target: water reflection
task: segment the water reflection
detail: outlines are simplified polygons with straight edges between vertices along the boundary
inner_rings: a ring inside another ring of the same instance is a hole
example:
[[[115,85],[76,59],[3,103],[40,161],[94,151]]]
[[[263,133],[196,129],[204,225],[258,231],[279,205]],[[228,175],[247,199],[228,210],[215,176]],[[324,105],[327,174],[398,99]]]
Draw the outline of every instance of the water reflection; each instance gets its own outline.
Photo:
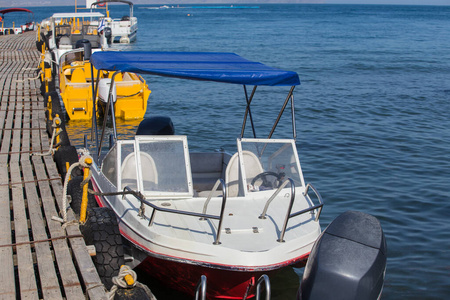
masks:
[[[77,148],[84,147],[84,139],[87,135],[88,144],[90,144],[92,133],[91,135],[92,121],[90,120],[69,120],[66,125],[66,129],[70,139],[71,144]],[[138,126],[142,119],[132,120],[128,120],[116,119],[117,131],[117,135],[122,139],[126,139],[130,138],[134,136]],[[109,146],[108,142],[109,136],[113,133],[111,120],[107,120],[107,127],[105,133],[105,140],[103,143],[104,146]],[[99,139],[101,134],[101,129],[103,125],[103,118],[97,121]]]

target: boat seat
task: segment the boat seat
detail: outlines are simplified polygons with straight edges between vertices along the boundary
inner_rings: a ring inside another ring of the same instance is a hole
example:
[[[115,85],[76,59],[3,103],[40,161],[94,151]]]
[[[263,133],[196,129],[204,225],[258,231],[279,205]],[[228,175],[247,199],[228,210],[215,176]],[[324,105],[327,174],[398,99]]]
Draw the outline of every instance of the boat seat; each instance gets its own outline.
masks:
[[[244,192],[243,181],[241,175],[240,169],[239,156],[236,152],[231,158],[226,169],[225,176],[225,181],[227,185],[227,196],[230,197],[244,196]],[[256,155],[252,151],[243,150],[242,152],[245,171],[245,175],[247,180],[247,184],[250,184],[250,181],[257,175],[264,171],[260,161]]]
[[[121,170],[121,189],[128,185],[132,190],[137,190],[137,172],[135,154],[136,153],[132,152],[126,157],[122,163]],[[144,185],[147,190],[150,185],[158,185],[158,175],[155,163],[152,157],[148,153],[140,152],[140,167],[141,167]]]
[[[141,86],[142,82],[138,79],[134,79],[128,72],[124,72],[126,73],[116,75],[116,80],[115,78],[116,86],[118,87],[131,88],[136,89],[136,91],[132,91],[128,90],[128,93],[134,93],[139,92],[142,88]]]
[[[129,73],[127,72],[126,71],[123,75],[123,81],[133,81],[133,79]],[[117,74],[116,78],[118,76]]]
[[[209,194],[217,180],[224,177],[226,167],[231,156],[227,153],[221,152],[191,152],[190,157],[191,168],[193,183],[193,187],[196,192],[200,196],[204,194]],[[218,193],[222,194],[220,186],[218,189]]]
[[[123,78],[122,73],[118,73],[115,77],[114,81],[116,82],[123,81]],[[112,78],[112,77],[115,72],[113,71],[111,71],[110,73],[109,71],[108,78]]]
[[[59,45],[61,46],[65,45],[66,46],[72,46],[71,39],[67,36],[62,36],[59,41]]]
[[[80,68],[76,68],[72,73],[71,79],[71,83],[86,83],[86,79],[84,70]]]
[[[84,65],[86,70],[88,70],[86,74],[86,80],[90,82],[92,80],[91,75],[91,67],[90,63],[85,63]],[[98,79],[97,78],[98,71],[95,67],[93,70],[94,80]],[[100,74],[100,79],[102,78],[102,74]]]

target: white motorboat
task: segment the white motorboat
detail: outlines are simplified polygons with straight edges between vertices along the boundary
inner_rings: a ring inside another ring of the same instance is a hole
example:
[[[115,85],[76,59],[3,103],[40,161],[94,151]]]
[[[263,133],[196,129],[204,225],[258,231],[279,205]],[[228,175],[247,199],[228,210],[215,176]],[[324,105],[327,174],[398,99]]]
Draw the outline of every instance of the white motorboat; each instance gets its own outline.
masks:
[[[189,151],[188,136],[174,134],[171,119],[161,117],[146,119],[141,123],[135,137],[123,140],[118,138],[114,121],[112,131],[112,143],[106,155],[102,151],[106,125],[99,134],[95,129],[95,148],[88,151],[93,156],[92,179],[98,206],[110,208],[117,217],[120,231],[133,259],[129,266],[138,268],[184,292],[194,294],[196,284],[203,274],[207,277],[207,299],[241,299],[255,295],[255,283],[262,274],[270,275],[285,266],[305,264],[314,243],[321,233],[319,218],[323,205],[320,195],[312,185],[305,183],[297,151],[293,90],[300,83],[297,73],[272,68],[260,63],[250,61],[232,53],[132,52],[117,52],[101,51],[92,54],[90,62],[99,71],[131,72],[188,79],[244,85],[246,106],[242,128],[233,154],[222,151],[194,152]],[[257,103],[253,98],[258,85],[289,87],[288,96],[280,101],[281,110],[270,132],[263,138],[244,136],[246,124],[253,122],[250,106]],[[284,138],[273,138],[275,129],[286,108],[290,107],[293,136],[284,132]],[[254,86],[251,94],[246,93],[249,85]],[[224,138],[218,131],[217,139]]]
[[[136,41],[138,27],[138,23],[137,18],[133,16],[134,8],[132,1],[122,0],[105,0],[95,1],[91,0],[91,5],[90,3],[91,12],[94,7],[112,3],[121,3],[129,5],[129,15],[125,15],[120,18],[113,18],[109,16],[109,11],[107,8],[107,15],[102,21],[101,26],[107,30],[107,38],[110,43],[122,43],[126,44],[131,43]],[[89,1],[87,1],[88,6]]]
[[[109,48],[105,36],[99,30],[100,21],[106,16],[98,12],[76,12],[74,13],[55,13],[49,18],[42,21],[38,35],[38,39],[45,42],[54,62],[55,62],[58,66],[62,55],[84,45],[88,41],[93,51]]]

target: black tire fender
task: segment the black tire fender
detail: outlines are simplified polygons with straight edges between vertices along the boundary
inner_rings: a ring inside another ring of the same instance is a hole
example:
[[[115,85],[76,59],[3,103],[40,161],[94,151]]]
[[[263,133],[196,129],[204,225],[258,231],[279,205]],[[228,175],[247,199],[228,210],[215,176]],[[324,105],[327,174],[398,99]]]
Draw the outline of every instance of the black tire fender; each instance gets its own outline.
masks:
[[[68,169],[67,164],[68,162],[69,167],[73,164],[78,162],[78,155],[75,147],[73,146],[62,146],[58,148],[53,157],[56,164],[58,170],[63,180],[65,179]],[[72,177],[82,175],[80,168],[75,168],[72,172]]]
[[[121,266],[125,264],[122,239],[115,214],[110,208],[99,207],[88,210],[88,218],[85,224],[81,225],[80,228],[87,245],[94,245],[96,250],[96,256],[92,257],[98,273],[102,282],[109,291],[113,285],[112,280],[113,277],[118,275]]]

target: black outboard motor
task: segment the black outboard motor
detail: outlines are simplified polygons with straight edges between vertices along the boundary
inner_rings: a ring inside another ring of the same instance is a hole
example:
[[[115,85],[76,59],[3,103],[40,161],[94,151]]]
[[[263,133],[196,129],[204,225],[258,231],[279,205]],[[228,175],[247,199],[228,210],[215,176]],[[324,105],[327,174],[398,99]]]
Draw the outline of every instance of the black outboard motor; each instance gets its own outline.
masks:
[[[327,228],[315,243],[308,259],[296,300],[321,300],[326,299],[341,300],[374,300],[379,299],[383,286],[386,267],[386,240],[379,221],[373,216],[358,211],[348,211],[337,217]]]
[[[84,48],[84,60],[89,60],[92,53],[92,49],[90,41],[86,39],[81,39],[75,42],[75,48]]]
[[[174,130],[174,126],[171,119],[169,117],[161,116],[155,116],[157,117],[144,118],[139,125],[137,130],[136,135],[174,135],[175,131]]]
[[[111,44],[112,40],[112,31],[110,27],[105,27],[103,31],[104,31],[104,35],[106,39],[108,44]]]

